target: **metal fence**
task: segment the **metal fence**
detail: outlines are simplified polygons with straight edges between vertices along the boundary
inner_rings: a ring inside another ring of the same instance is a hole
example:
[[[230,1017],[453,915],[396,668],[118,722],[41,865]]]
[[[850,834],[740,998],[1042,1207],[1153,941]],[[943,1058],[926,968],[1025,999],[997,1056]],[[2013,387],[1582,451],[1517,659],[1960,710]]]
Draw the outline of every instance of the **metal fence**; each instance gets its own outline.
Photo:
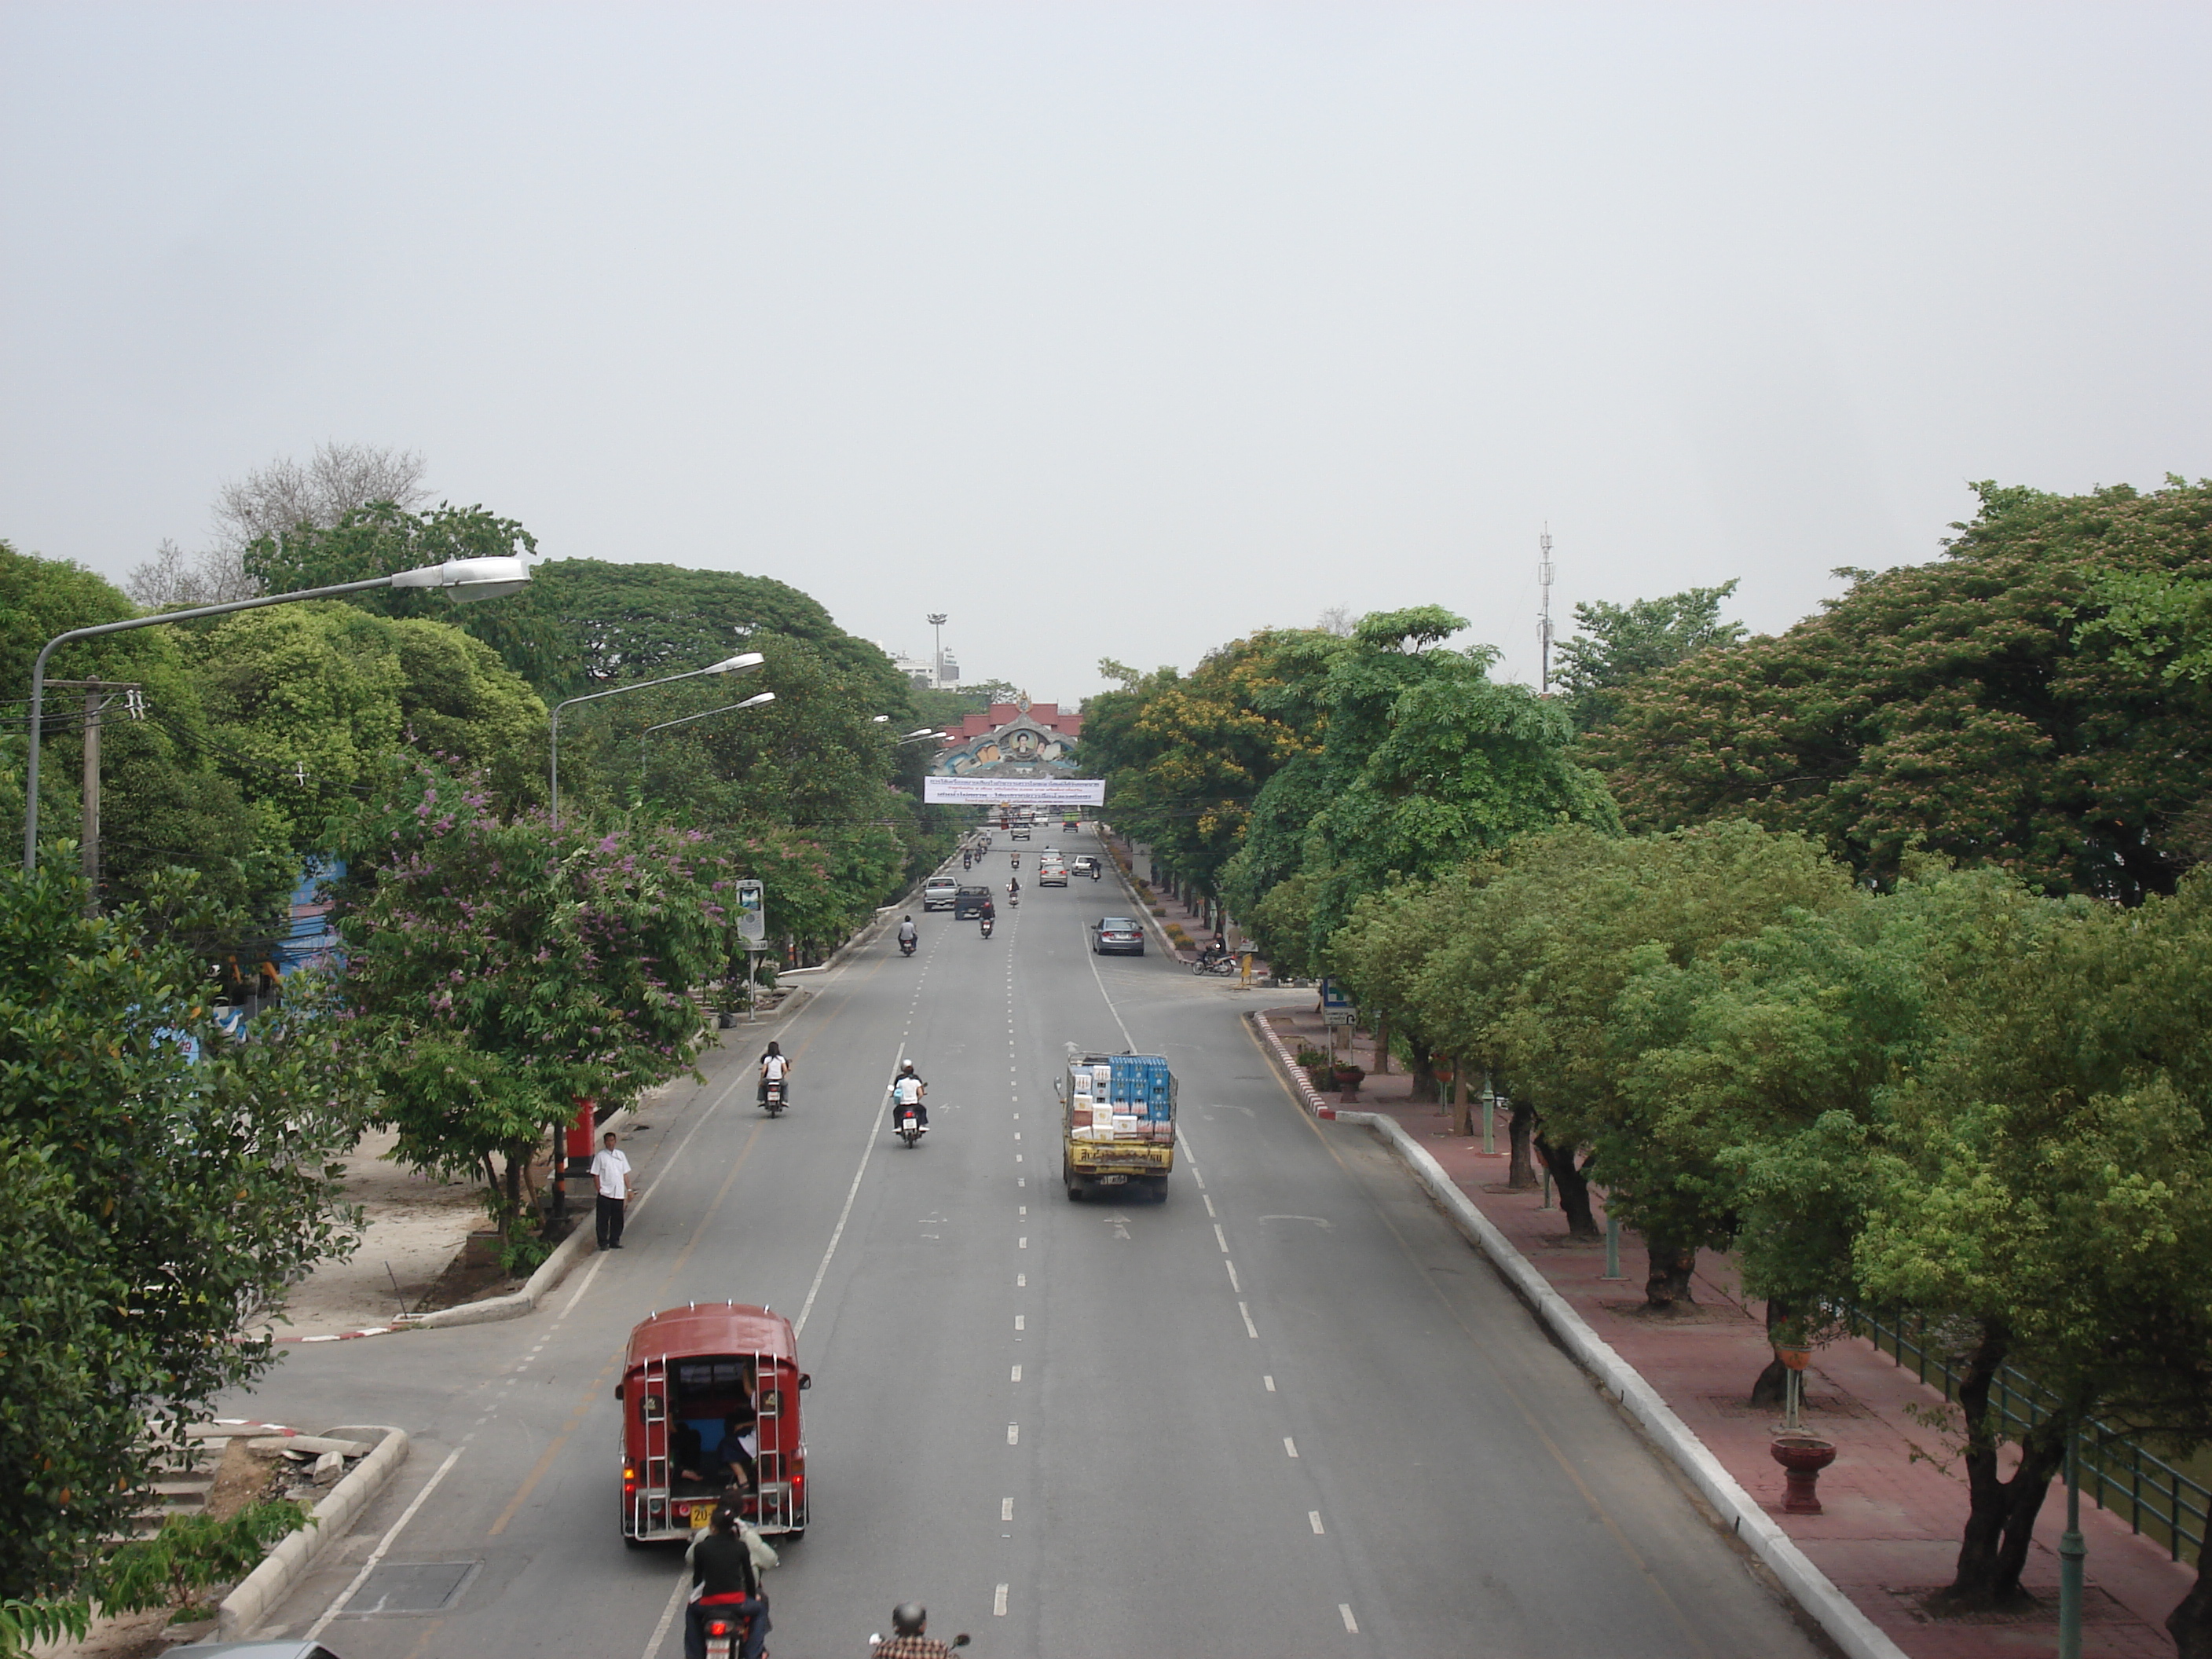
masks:
[[[2212,1491],[2110,1425],[2090,1419],[2083,1424],[2078,1451],[2081,1491],[2100,1506],[2130,1519],[2131,1530],[2166,1544],[2173,1560],[2195,1562],[2202,1550],[2212,1508]],[[1927,1321],[1917,1315],[1886,1315],[1853,1307],[1845,1316],[1848,1327],[1955,1403],[1960,1378],[1948,1355],[1935,1349],[1928,1340]],[[1990,1406],[2008,1437],[2017,1438],[2052,1415],[2058,1403],[2054,1395],[2008,1365],[1995,1377]]]

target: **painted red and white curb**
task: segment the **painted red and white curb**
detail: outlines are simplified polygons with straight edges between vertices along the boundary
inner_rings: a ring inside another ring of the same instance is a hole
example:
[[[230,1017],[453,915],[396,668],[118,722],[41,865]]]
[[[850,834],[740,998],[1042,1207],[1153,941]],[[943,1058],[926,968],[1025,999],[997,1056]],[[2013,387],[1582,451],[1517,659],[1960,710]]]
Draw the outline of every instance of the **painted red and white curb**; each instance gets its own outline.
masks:
[[[267,1340],[279,1345],[332,1342],[400,1333],[410,1328],[405,1325],[382,1325],[341,1332],[304,1334],[274,1334]]]
[[[1334,1121],[1337,1116],[1337,1105],[1325,1102],[1320,1091],[1316,1089],[1305,1072],[1297,1065],[1291,1051],[1262,1011],[1252,1015],[1253,1022],[1280,1061],[1292,1083],[1316,1116],[1323,1120]]]

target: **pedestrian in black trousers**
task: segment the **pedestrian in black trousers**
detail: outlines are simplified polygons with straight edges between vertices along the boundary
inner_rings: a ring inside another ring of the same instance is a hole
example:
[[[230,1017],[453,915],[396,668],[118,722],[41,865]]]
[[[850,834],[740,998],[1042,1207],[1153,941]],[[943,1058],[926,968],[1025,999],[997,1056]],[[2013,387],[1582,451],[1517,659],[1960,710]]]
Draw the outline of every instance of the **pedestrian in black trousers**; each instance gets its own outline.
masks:
[[[616,1132],[609,1131],[605,1133],[602,1149],[593,1158],[591,1167],[596,1185],[595,1228],[598,1248],[602,1250],[621,1249],[630,1167],[627,1156],[617,1149]]]

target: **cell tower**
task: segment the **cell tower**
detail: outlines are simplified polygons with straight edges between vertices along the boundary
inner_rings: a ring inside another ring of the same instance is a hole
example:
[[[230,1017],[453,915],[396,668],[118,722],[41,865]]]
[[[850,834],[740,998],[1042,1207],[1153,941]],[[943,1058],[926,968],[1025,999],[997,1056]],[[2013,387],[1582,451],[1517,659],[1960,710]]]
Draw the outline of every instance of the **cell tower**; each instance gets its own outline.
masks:
[[[1539,579],[1541,599],[1539,629],[1540,657],[1540,693],[1547,696],[1549,688],[1549,663],[1553,638],[1553,628],[1550,605],[1554,568],[1552,555],[1552,541],[1547,524],[1540,538]]]

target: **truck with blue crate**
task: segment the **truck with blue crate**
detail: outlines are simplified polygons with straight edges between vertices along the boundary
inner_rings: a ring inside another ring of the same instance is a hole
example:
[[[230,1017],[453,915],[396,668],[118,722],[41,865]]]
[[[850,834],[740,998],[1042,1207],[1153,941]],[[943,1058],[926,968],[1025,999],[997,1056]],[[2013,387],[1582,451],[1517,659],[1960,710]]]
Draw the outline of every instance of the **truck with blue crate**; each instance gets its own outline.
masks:
[[[1174,1160],[1176,1082],[1164,1057],[1131,1054],[1082,1054],[1071,1045],[1068,1063],[1054,1085],[1061,1105],[1063,1136],[1063,1180],[1069,1200],[1076,1201],[1097,1188],[1128,1188],[1147,1192],[1153,1200],[1164,1202]]]

